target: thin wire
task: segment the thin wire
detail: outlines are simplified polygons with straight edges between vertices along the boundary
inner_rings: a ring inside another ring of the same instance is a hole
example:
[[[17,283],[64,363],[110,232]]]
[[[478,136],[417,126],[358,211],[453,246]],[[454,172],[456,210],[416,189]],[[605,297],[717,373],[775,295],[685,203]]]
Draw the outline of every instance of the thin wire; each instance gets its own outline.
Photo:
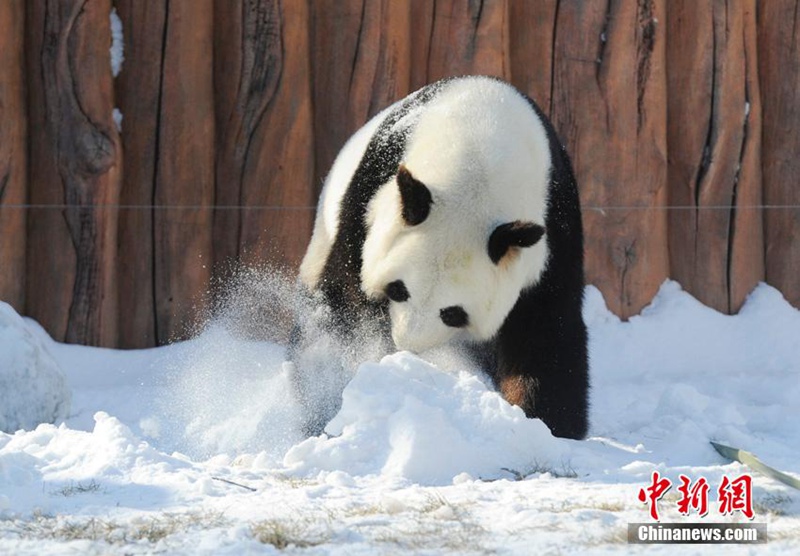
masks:
[[[60,210],[73,208],[78,209],[85,209],[130,210],[164,210],[284,210],[291,211],[312,210],[316,210],[316,205],[304,206],[257,205],[249,206],[227,205],[142,205],[106,204],[85,205],[69,204],[0,204],[0,209],[5,208],[34,209],[51,209]]]
[[[10,208],[17,209],[55,210],[76,209],[135,210],[212,210],[217,211],[240,210],[298,211],[315,210],[317,205],[299,206],[261,205],[183,205],[113,204],[82,205],[72,204],[38,204],[16,203],[14,204],[0,204],[0,209]],[[709,210],[715,211],[748,210],[800,210],[800,204],[791,204],[775,205],[760,204],[758,205],[710,205],[702,206],[680,205],[658,205],[652,206],[630,205],[608,206],[582,205],[582,210],[599,211],[639,211],[656,210],[660,211],[669,210],[696,211]]]

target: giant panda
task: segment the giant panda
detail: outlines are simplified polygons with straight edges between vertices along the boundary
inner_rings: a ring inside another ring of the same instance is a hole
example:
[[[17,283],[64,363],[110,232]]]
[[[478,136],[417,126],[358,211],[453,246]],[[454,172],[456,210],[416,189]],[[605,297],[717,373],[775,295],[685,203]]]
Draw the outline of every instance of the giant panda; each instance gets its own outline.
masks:
[[[505,400],[522,408],[528,417],[541,419],[556,436],[579,439],[587,433],[588,387],[587,331],[581,316],[584,282],[582,225],[577,186],[567,154],[546,117],[531,99],[499,79],[477,76],[444,79],[427,86],[380,112],[350,138],[336,159],[321,191],[312,237],[299,270],[299,283],[315,304],[315,327],[336,334],[337,341],[357,347],[363,341],[354,333],[367,327],[382,338],[382,351],[407,350],[418,353],[446,344],[463,345],[475,362],[488,373]],[[290,348],[294,382],[307,413],[305,434],[319,434],[342,400],[322,403],[309,393],[318,377],[302,363],[302,351],[313,345],[308,320],[294,330]]]

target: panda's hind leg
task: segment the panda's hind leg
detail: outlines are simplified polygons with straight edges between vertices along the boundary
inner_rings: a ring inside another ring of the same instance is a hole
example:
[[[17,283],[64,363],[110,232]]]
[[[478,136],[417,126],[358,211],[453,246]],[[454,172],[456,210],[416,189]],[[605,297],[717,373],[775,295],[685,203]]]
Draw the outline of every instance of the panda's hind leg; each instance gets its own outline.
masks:
[[[507,401],[522,408],[528,417],[541,419],[557,437],[583,439],[588,432],[589,394],[589,372],[586,328],[581,316],[580,296],[543,295],[539,292],[525,293],[507,319],[496,339],[496,359],[493,376],[495,384]]]

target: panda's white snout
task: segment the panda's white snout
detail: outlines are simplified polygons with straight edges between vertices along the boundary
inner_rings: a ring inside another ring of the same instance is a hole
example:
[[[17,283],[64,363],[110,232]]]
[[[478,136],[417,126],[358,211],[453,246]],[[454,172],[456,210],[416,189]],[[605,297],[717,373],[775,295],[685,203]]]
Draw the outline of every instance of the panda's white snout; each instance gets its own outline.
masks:
[[[461,307],[449,307],[438,310],[429,310],[422,312],[415,311],[405,304],[393,303],[390,311],[392,327],[392,338],[397,349],[419,353],[427,351],[447,343],[464,327],[468,325],[468,317]]]

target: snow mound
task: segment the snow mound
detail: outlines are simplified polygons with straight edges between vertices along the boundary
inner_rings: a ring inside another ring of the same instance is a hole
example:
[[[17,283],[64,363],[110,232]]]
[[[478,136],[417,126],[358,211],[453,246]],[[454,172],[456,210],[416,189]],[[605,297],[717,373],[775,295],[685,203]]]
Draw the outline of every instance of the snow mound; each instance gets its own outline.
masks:
[[[0,302],[0,431],[13,432],[19,429],[32,429],[41,423],[51,423],[66,419],[70,408],[71,396],[64,374],[43,343],[29,331],[24,321],[8,304]]]
[[[467,372],[448,373],[407,352],[400,352],[383,358],[380,364],[368,363],[361,366],[344,392],[341,410],[325,429],[328,434],[307,439],[286,452],[284,463],[291,471],[306,474],[322,471],[343,471],[357,475],[379,475],[404,478],[420,484],[451,484],[454,478],[464,479],[466,474],[484,479],[510,476],[508,470],[523,474],[544,469],[561,469],[570,452],[569,441],[555,438],[540,420],[527,419],[521,409],[510,405],[496,392],[492,391],[476,376]]]

